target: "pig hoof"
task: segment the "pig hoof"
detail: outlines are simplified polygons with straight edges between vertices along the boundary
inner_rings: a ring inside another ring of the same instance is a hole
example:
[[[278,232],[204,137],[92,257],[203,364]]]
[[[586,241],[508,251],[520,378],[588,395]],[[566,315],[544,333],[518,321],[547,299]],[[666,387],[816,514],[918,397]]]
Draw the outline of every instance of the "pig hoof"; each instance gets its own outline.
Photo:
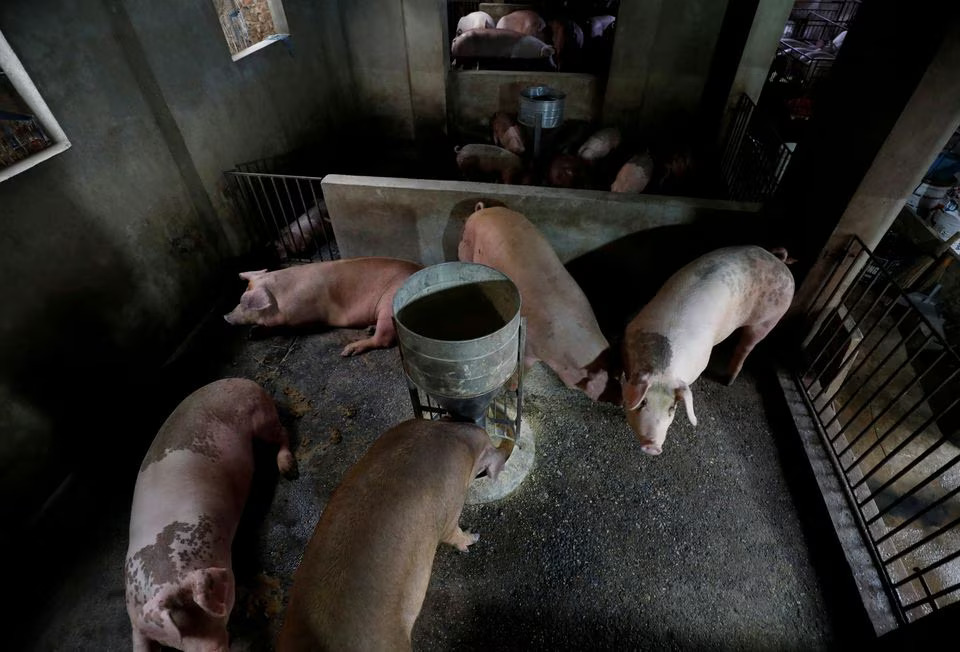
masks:
[[[278,453],[277,459],[278,469],[283,476],[289,479],[295,479],[299,477],[298,467],[295,459],[292,453],[287,449]]]

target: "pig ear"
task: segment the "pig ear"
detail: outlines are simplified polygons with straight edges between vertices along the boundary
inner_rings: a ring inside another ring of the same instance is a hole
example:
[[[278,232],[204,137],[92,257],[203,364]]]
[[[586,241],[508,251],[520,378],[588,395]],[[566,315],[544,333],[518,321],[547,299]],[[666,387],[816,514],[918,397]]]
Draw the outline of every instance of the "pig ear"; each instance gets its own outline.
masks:
[[[478,473],[485,470],[487,475],[492,480],[496,480],[505,463],[505,457],[503,452],[489,444],[481,455],[479,463],[479,468]]]
[[[207,568],[191,572],[192,592],[194,602],[210,615],[216,617],[225,617],[229,611],[230,593],[233,589],[233,580],[231,570],[223,568]]]
[[[684,401],[687,416],[690,422],[693,426],[697,426],[697,420],[694,411],[693,404],[692,391],[687,384],[681,381],[675,389],[675,396],[677,401]]]
[[[241,280],[252,280],[266,273],[268,271],[265,269],[260,270],[243,272],[238,275]]]
[[[647,376],[644,375],[639,378],[637,382],[628,382],[625,376],[621,376],[623,400],[623,405],[629,410],[634,410],[638,409],[649,388],[649,382]]]
[[[260,311],[265,310],[271,307],[276,307],[277,303],[275,298],[267,288],[260,286],[246,291],[241,297],[241,305],[244,309],[254,311]]]
[[[474,208],[474,212],[477,212],[484,209],[485,207],[484,203],[482,202],[477,202],[477,203]]]

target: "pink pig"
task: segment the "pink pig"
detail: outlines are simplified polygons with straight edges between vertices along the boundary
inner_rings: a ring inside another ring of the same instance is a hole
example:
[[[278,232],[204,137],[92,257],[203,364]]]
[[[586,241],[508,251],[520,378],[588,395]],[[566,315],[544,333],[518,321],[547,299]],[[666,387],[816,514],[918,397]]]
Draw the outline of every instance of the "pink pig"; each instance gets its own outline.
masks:
[[[719,249],[698,258],[672,275],[655,296],[627,326],[623,346],[623,402],[628,422],[641,442],[643,451],[652,455],[660,454],[678,403],[683,400],[690,423],[697,425],[690,387],[707,366],[712,348],[739,328],[743,330],[729,366],[729,384],[737,377],[748,354],[777,324],[792,303],[795,281],[785,262],[789,257],[781,248],[776,255],[756,246],[740,246]]]
[[[481,201],[466,223],[458,250],[459,260],[484,264],[503,272],[516,284],[522,299],[521,313],[527,320],[525,363],[528,368],[539,358],[551,367],[568,387],[582,389],[591,399],[598,400],[608,386],[607,359],[609,344],[600,329],[587,298],[559,259],[549,243],[522,214],[501,207],[485,208]]]
[[[189,395],[164,422],[142,462],[134,491],[125,569],[126,601],[135,652],[158,651],[161,644],[189,652],[228,652],[227,620],[234,604],[234,577],[231,568],[231,545],[249,490],[254,464],[252,446],[253,437],[280,444],[276,465],[286,475],[296,468],[286,433],[278,419],[273,400],[259,385],[247,379],[231,378],[210,383]]]
[[[351,356],[371,349],[390,347],[395,340],[392,307],[393,296],[409,276],[422,268],[420,264],[400,259],[377,257],[361,257],[305,264],[269,272],[263,270],[240,273],[240,278],[249,282],[238,306],[223,318],[233,325],[254,324],[269,327],[320,324],[345,328],[357,328],[376,324],[373,336],[347,345],[340,355]]]
[[[326,506],[295,573],[288,606],[277,645],[278,652],[390,650],[411,650],[411,632],[425,597],[438,544],[447,543],[464,552],[480,538],[460,528],[459,519],[470,483],[482,472],[495,479],[504,465],[504,454],[493,446],[486,431],[473,424],[410,419],[382,434],[346,474]]]

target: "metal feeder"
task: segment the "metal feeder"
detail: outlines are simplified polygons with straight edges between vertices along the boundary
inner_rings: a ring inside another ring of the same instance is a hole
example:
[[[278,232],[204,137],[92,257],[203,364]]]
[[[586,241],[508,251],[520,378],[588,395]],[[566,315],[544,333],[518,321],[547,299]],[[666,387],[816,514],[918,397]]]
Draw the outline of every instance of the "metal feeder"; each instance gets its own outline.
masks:
[[[519,291],[510,279],[495,269],[475,263],[450,262],[428,267],[410,276],[394,297],[393,307],[400,354],[415,417],[436,420],[444,416],[481,425],[510,455],[519,437],[522,411],[522,379],[525,324],[520,315],[521,301]]]
[[[543,128],[553,129],[563,124],[565,99],[565,93],[551,87],[542,85],[528,87],[520,92],[518,120],[521,124],[534,128],[534,157],[539,159],[541,134]]]

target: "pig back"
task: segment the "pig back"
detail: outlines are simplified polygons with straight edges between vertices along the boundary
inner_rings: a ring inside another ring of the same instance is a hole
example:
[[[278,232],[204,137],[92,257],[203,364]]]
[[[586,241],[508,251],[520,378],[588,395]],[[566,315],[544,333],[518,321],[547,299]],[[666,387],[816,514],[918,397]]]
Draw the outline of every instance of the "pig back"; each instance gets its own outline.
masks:
[[[609,346],[600,329],[586,296],[566,269],[549,243],[534,225],[521,214],[505,208],[495,207],[479,210],[468,219],[460,249],[460,259],[488,265],[504,273],[517,285],[522,301],[521,314],[527,318],[527,343],[530,351],[539,359],[580,368],[587,365]]]
[[[482,429],[471,424],[411,419],[383,433],[346,475],[327,504],[295,574],[290,601],[277,649],[409,649],[409,636],[425,596],[437,544],[455,529],[477,461],[490,439]]]

